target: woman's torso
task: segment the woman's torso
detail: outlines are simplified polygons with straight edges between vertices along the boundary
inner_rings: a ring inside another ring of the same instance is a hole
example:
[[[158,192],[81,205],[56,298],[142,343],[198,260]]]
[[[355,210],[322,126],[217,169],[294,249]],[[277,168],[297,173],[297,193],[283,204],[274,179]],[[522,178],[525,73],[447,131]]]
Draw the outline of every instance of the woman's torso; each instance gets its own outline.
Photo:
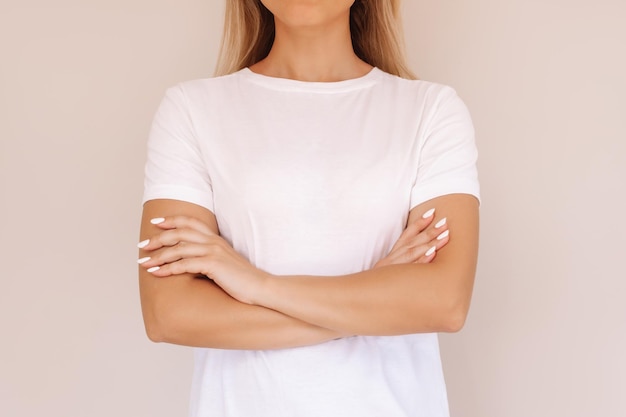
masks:
[[[425,135],[440,95],[452,89],[432,83],[399,79],[376,69],[362,78],[335,83],[310,83],[266,77],[246,69],[229,76],[180,84],[184,105],[200,157],[212,190],[212,205],[222,236],[257,267],[274,274],[340,275],[367,269],[387,253],[404,228],[410,208],[415,205],[415,187]],[[192,417],[227,417],[412,416],[444,417],[449,414],[436,334],[418,334],[389,337],[357,336],[301,348],[267,351],[197,349],[191,404]]]

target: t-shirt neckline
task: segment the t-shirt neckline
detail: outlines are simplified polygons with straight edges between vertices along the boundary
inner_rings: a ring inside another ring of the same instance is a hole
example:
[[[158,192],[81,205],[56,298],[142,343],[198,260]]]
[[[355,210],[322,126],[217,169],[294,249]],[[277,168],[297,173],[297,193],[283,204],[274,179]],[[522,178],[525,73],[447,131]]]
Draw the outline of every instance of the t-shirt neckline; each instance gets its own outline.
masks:
[[[285,78],[273,77],[254,72],[247,67],[239,71],[239,74],[246,79],[272,89],[289,91],[318,92],[322,93],[327,92],[344,92],[368,87],[374,84],[383,72],[378,67],[373,67],[369,72],[362,76],[356,78],[339,81],[329,82],[314,82],[297,80]]]

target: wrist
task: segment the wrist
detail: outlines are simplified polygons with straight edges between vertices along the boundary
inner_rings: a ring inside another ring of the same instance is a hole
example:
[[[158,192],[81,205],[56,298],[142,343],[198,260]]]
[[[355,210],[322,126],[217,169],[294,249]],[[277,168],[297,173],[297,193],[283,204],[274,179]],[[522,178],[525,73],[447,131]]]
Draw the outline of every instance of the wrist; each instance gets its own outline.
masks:
[[[271,274],[264,271],[258,270],[257,284],[257,289],[254,293],[250,300],[249,304],[265,307],[269,307],[271,296],[273,292],[272,288],[274,288],[278,279],[276,275]]]

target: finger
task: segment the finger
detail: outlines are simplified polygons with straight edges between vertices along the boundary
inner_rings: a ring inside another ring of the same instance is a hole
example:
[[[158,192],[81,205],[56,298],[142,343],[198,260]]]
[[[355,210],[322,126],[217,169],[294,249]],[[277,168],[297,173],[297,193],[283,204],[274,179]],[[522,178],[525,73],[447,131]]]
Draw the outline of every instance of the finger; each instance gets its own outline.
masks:
[[[431,246],[424,255],[424,256],[420,257],[415,263],[426,264],[431,262],[435,259],[437,252],[436,246]]]
[[[419,234],[431,224],[434,219],[435,208],[427,211],[424,215],[417,218],[418,219],[409,223],[396,242],[392,248],[392,251],[397,248],[405,244]]]
[[[202,257],[198,257],[194,258],[185,258],[174,262],[150,268],[146,271],[157,277],[167,277],[175,275],[179,275],[184,273],[201,274],[205,274],[203,271],[205,262]]]
[[[416,247],[410,246],[412,247],[406,246],[402,247],[390,254],[378,263],[377,266],[392,265],[405,264],[414,263],[417,259],[421,258],[428,249],[425,245],[420,245]]]
[[[389,256],[389,263],[396,264],[419,262],[417,263],[427,263],[434,259],[433,249],[435,252],[443,248],[448,243],[450,231],[446,229],[445,231],[440,233],[437,230],[438,235],[426,242],[415,244],[401,248]],[[421,233],[422,240],[425,233]],[[429,232],[431,236],[435,233]]]
[[[211,235],[215,234],[211,229],[208,224],[194,217],[186,216],[170,216],[166,217],[154,218],[150,220],[150,223],[158,227],[163,229],[186,228],[193,229],[205,234]]]
[[[208,235],[193,229],[185,228],[177,229],[166,230],[150,238],[139,243],[138,247],[146,251],[152,251],[165,246],[174,246],[180,242],[199,243],[208,243],[217,235]]]
[[[408,224],[406,230],[412,231],[414,233],[419,233],[423,231],[427,227],[431,224],[435,217],[435,209],[433,208],[424,213],[422,216],[417,217],[417,219]]]
[[[448,226],[445,220],[442,224],[441,221],[437,224],[441,223],[438,228],[434,225],[428,228],[417,235],[410,240],[406,242],[406,246],[415,247],[423,245],[427,243],[435,241],[439,236],[448,231]]]
[[[448,243],[450,238],[450,233],[448,229],[442,233],[434,240],[430,242],[426,245],[424,245],[430,248],[424,253],[424,255],[417,259],[416,263],[430,263],[435,258],[436,254],[440,250]],[[428,253],[434,249],[433,253]]]
[[[153,251],[150,256],[144,257],[138,260],[139,264],[147,270],[156,266],[161,266],[165,264],[172,263],[182,259],[188,258],[201,257],[209,254],[210,249],[207,245],[184,242],[181,242],[176,245],[170,247],[166,247]]]
[[[376,263],[375,267],[393,264],[413,263],[418,261],[426,252],[431,247],[441,243],[440,241],[444,239],[450,234],[446,224],[437,229],[431,227],[411,239],[399,240],[388,255]],[[436,250],[443,246],[439,245]]]
[[[373,268],[391,264],[409,263],[416,262],[425,252],[423,245],[433,241],[438,236],[448,229],[447,222],[445,218],[438,221],[436,225],[432,225],[434,219],[435,209],[430,209],[425,213],[407,226],[391,249],[390,253],[384,258],[378,261]]]
[[[405,245],[417,236],[419,236],[420,232],[426,228],[433,220],[431,216],[430,218],[417,220],[411,223],[403,230],[398,239],[391,249],[392,251],[400,247]]]

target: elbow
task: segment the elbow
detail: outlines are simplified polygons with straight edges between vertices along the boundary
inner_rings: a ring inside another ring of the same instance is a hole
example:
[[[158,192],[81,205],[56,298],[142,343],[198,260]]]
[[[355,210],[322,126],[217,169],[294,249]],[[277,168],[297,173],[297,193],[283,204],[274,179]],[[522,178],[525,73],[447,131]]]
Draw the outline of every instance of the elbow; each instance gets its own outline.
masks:
[[[145,323],[145,328],[146,334],[148,338],[151,342],[157,343],[161,343],[165,342],[164,331],[155,324],[149,324]]]
[[[465,298],[455,298],[456,299],[450,301],[447,306],[441,314],[440,331],[446,333],[456,333],[462,330],[466,322],[469,308],[469,301]]]
[[[467,314],[461,311],[454,311],[447,314],[443,323],[441,327],[442,327],[441,331],[447,333],[456,333],[462,330],[465,324],[466,320]]]
[[[472,286],[468,285],[456,286],[445,286],[439,296],[440,316],[440,332],[451,333],[456,333],[462,330],[465,325],[470,306],[472,294]],[[473,282],[473,276],[463,280],[463,282]]]
[[[170,321],[165,317],[167,315],[162,312],[153,311],[148,314],[144,313],[144,325],[146,334],[149,340],[155,343],[164,343],[168,341],[168,327],[167,323]]]
[[[146,334],[149,340],[155,343],[164,343],[182,345],[187,345],[190,333],[189,328],[186,324],[190,321],[184,310],[171,307],[156,309],[146,318],[144,318],[144,323]]]
[[[184,314],[184,309],[181,308],[180,304],[171,298],[160,294],[156,294],[149,297],[143,297],[141,305],[145,332],[147,337],[151,342],[158,343],[175,343],[175,339],[180,331],[180,326],[187,318]]]

